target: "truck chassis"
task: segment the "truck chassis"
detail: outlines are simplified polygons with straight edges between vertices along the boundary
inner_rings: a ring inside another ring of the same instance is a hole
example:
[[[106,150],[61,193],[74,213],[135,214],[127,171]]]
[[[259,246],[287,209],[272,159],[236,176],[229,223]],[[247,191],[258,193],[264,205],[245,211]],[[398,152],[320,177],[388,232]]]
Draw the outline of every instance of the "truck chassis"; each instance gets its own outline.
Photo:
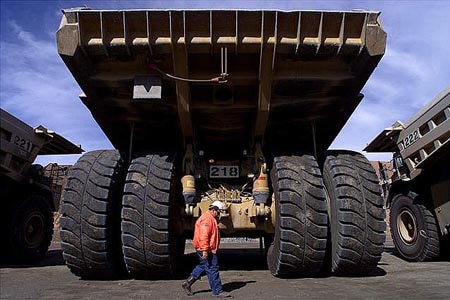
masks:
[[[216,200],[222,201],[226,207],[219,224],[222,236],[262,238],[266,247],[268,267],[272,274],[279,277],[318,276],[328,271],[344,275],[366,274],[374,269],[381,257],[385,236],[384,208],[377,177],[369,162],[361,154],[348,151],[325,152],[363,97],[360,91],[384,53],[386,37],[376,12],[189,11],[161,10],[105,11],[72,9],[65,10],[57,36],[59,54],[83,90],[81,98],[116,149],[90,152],[81,157],[72,170],[63,197],[61,224],[63,256],[70,269],[79,276],[93,278],[113,277],[124,272],[135,278],[165,278],[175,274],[187,239],[192,237],[195,220]]]

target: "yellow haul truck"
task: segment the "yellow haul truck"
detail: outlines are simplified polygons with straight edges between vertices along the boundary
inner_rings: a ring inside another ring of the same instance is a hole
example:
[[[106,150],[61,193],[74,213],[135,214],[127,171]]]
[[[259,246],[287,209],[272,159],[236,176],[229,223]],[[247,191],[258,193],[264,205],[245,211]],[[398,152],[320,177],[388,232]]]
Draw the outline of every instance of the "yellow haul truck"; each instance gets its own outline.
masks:
[[[53,213],[59,209],[61,186],[54,181],[51,173],[46,176],[43,166],[33,163],[38,155],[65,154],[82,154],[82,149],[56,133],[42,126],[33,128],[1,108],[0,113],[1,117],[0,170],[0,196],[2,205],[1,214],[2,261],[8,262],[15,261],[31,261],[43,258],[49,247],[53,233]],[[53,170],[57,171],[56,166],[52,164]]]
[[[390,225],[393,242],[400,256],[409,261],[421,261],[437,259],[441,254],[449,256],[450,224],[450,87],[447,87],[404,125],[400,120],[381,132],[364,150],[371,152],[393,152],[394,172],[392,178],[384,178],[389,184],[385,196],[387,205],[390,209]]]
[[[243,237],[260,238],[265,241],[268,267],[272,274],[279,277],[314,276],[330,271],[343,275],[365,274],[375,268],[382,255],[385,238],[385,213],[377,176],[367,159],[358,153],[347,151],[325,152],[363,97],[360,91],[384,54],[386,37],[379,20],[379,12],[363,11],[331,11],[135,10],[113,11],[72,9],[64,10],[60,27],[56,34],[58,52],[83,91],[80,97],[116,149],[89,152],[82,156],[72,169],[63,195],[61,229],[63,256],[72,272],[85,278],[105,278],[117,276],[124,272],[135,278],[161,278],[174,275],[184,252],[186,239],[192,238],[195,221],[212,201],[220,200],[226,206],[219,223],[222,237]]]

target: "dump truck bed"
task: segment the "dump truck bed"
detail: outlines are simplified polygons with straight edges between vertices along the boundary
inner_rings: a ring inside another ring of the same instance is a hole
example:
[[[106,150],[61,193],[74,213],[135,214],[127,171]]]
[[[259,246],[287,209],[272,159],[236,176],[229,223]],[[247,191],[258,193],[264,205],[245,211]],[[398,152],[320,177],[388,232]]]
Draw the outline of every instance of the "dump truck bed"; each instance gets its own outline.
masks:
[[[1,126],[0,130],[1,134],[0,153],[0,174],[5,175],[18,182],[26,180],[28,170],[38,155],[79,154],[83,151],[80,146],[74,144],[58,134],[49,130],[41,125],[35,128],[33,128],[4,110],[0,109],[1,119]]]
[[[225,155],[233,151],[252,148],[257,140],[270,150],[326,150],[342,128],[363,97],[360,92],[385,51],[386,37],[379,20],[379,12],[361,11],[338,12],[304,11],[209,11],[138,10],[116,11],[80,10],[65,10],[57,36],[58,52],[83,90],[81,98],[116,149],[128,149],[131,145],[134,151],[163,147],[179,147],[191,142],[199,149]]]

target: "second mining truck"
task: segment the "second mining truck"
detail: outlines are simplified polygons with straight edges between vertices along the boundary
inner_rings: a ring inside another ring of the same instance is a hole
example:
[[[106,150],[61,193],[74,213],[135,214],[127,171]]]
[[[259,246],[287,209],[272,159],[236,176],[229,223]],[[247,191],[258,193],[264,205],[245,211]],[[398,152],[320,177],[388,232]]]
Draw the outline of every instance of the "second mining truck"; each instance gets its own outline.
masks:
[[[279,277],[316,276],[328,271],[343,275],[365,274],[375,268],[381,256],[385,239],[385,213],[377,176],[367,159],[360,154],[349,151],[325,152],[363,97],[360,91],[384,54],[386,37],[379,20],[379,13],[370,11],[328,12],[324,11],[148,10],[113,11],[73,9],[64,11],[57,37],[58,52],[84,92],[80,97],[116,149],[89,152],[82,156],[72,169],[63,197],[61,227],[63,256],[71,271],[79,276],[91,278],[113,277],[125,271],[134,278],[163,278],[173,275],[184,252],[186,239],[191,238],[196,220],[212,201],[220,200],[226,206],[219,223],[222,236],[260,238],[265,241],[268,267],[272,274]]]
[[[393,152],[394,172],[392,178],[383,178],[388,184],[385,195],[387,205],[390,209],[390,225],[392,238],[399,255],[408,261],[421,261],[437,259],[441,253],[443,257],[449,256],[450,226],[450,87],[447,87],[406,123],[398,121],[381,132],[364,150],[371,152]]]
[[[73,154],[81,154],[83,150],[79,147],[53,131],[49,130],[42,125],[33,128],[9,113],[3,109],[0,109],[0,169],[1,237],[2,241],[0,261],[8,263],[30,261],[41,259],[45,256],[52,239],[54,223],[53,212],[59,210],[62,181],[58,175],[64,176],[64,170],[55,164],[50,164],[46,168],[34,162],[38,155]]]

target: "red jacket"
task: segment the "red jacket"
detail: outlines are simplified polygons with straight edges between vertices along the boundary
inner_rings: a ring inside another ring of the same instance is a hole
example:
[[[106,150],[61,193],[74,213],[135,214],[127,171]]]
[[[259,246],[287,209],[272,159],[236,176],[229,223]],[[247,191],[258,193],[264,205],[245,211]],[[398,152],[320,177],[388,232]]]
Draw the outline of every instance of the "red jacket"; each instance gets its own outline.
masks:
[[[220,234],[217,222],[215,218],[210,210],[202,214],[195,224],[194,236],[193,241],[193,245],[196,250],[202,251],[206,251],[214,253],[217,253],[220,241]]]

